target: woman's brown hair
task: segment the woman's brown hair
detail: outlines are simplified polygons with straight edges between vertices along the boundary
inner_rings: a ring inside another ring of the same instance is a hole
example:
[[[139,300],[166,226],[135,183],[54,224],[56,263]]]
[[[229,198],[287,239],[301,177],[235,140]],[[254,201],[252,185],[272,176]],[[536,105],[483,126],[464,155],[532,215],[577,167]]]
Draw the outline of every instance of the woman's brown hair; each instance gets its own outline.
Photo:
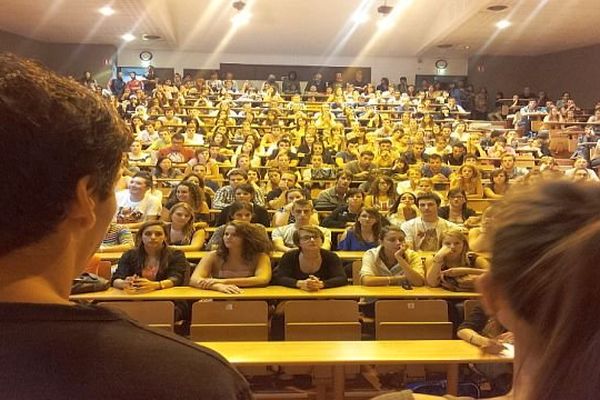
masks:
[[[600,186],[591,184],[576,184],[564,181],[553,181],[524,187],[510,193],[499,206],[498,214],[495,219],[492,248],[493,254],[490,281],[492,289],[498,287],[506,297],[513,312],[528,324],[533,336],[532,344],[535,355],[523,355],[537,358],[537,362],[541,367],[535,373],[528,398],[539,400],[562,399],[596,399],[600,390],[600,375],[597,370],[600,357],[600,317],[592,308],[600,302],[600,270],[597,266],[600,254]]]
[[[242,254],[244,259],[249,262],[253,262],[258,254],[263,253],[270,253],[272,250],[272,243],[269,239],[263,227],[255,224],[232,220],[226,224],[225,229],[232,225],[235,229],[236,235],[242,238],[243,244]],[[217,255],[224,259],[228,258],[229,250],[225,245],[223,239],[224,235],[218,241]]]

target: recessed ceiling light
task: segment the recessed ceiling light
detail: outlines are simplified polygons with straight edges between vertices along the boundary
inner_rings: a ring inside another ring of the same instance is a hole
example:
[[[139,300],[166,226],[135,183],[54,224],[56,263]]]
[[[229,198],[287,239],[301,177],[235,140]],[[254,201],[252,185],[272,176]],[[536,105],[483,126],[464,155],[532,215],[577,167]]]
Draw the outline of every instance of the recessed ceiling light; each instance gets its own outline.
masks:
[[[161,36],[153,34],[143,34],[142,36],[142,40],[148,41],[161,40],[162,38]]]
[[[356,11],[352,16],[352,21],[356,23],[357,24],[361,24],[366,22],[369,20],[369,16],[366,12],[362,11]]]
[[[106,16],[110,16],[114,14],[115,12],[115,11],[112,7],[108,6],[104,6],[98,10],[102,15]]]
[[[248,24],[250,20],[252,15],[247,11],[243,11],[235,14],[231,19],[231,23],[235,26],[242,26]]]
[[[511,24],[511,22],[507,20],[501,20],[496,23],[496,27],[499,29],[504,29],[510,26]]]
[[[467,50],[471,48],[471,46],[467,45],[466,46],[465,44],[464,49],[468,49]]]
[[[508,8],[508,6],[504,5],[492,5],[494,6],[487,7],[487,10],[493,11],[495,12],[502,11]]]
[[[377,23],[377,25],[378,29],[382,30],[386,30],[390,28],[393,24],[393,20],[392,19],[387,17],[382,17]]]
[[[129,42],[135,40],[135,36],[134,35],[130,33],[127,33],[121,36],[121,37],[124,41]]]

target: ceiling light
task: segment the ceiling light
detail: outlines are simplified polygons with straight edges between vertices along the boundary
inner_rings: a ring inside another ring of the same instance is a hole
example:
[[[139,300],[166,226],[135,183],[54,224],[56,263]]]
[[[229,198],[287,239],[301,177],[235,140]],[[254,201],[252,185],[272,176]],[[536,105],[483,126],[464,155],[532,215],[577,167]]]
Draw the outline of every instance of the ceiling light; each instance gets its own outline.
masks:
[[[512,23],[506,20],[501,20],[496,23],[496,27],[499,29],[504,29],[510,26],[511,24]]]
[[[161,36],[153,34],[143,34],[142,36],[142,40],[147,41],[161,40],[162,38]]]
[[[231,19],[231,23],[235,26],[242,26],[248,24],[250,20],[252,15],[248,12],[247,11],[245,12],[240,12],[234,15]]]
[[[102,15],[106,16],[110,16],[114,14],[115,12],[115,11],[112,7],[108,6],[104,6],[98,10]]]
[[[124,41],[129,42],[135,40],[135,36],[134,35],[130,33],[127,33],[121,36],[121,37]]]
[[[381,18],[377,23],[377,27],[381,30],[386,30],[390,28],[393,24],[393,20],[389,18]]]
[[[358,11],[353,14],[352,19],[356,24],[361,24],[366,22],[369,20],[369,16],[366,12],[362,11]]]

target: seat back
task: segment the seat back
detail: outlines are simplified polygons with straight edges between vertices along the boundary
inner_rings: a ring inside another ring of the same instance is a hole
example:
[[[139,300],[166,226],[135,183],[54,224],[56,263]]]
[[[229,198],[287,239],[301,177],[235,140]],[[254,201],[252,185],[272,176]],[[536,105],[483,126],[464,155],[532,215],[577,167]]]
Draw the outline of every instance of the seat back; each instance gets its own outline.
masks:
[[[162,329],[172,332],[174,324],[174,311],[175,313],[174,303],[170,301],[112,301],[108,302],[102,302],[97,304],[108,308],[124,312],[132,319],[150,327]]]
[[[358,303],[354,300],[302,300],[300,301],[289,301],[285,303],[285,339],[301,341],[314,340],[361,340],[361,326],[359,320]]]
[[[111,269],[112,265],[110,261],[100,261],[98,265],[97,275],[106,279],[110,280],[111,278],[112,273]]]
[[[464,301],[464,319],[466,320],[469,315],[470,315],[472,311],[476,306],[481,304],[480,300],[471,299]]]
[[[190,331],[191,340],[196,341],[268,341],[268,309],[266,301],[198,301],[193,304]]]
[[[468,202],[468,206],[478,213],[481,213],[495,202],[495,200],[489,199],[480,199],[470,198]]]
[[[452,324],[448,319],[448,307],[446,301],[442,300],[382,300],[375,303],[376,340],[419,340],[452,339]]]
[[[360,271],[362,267],[362,260],[357,260],[352,263],[352,284],[355,285],[361,285],[360,272]]]

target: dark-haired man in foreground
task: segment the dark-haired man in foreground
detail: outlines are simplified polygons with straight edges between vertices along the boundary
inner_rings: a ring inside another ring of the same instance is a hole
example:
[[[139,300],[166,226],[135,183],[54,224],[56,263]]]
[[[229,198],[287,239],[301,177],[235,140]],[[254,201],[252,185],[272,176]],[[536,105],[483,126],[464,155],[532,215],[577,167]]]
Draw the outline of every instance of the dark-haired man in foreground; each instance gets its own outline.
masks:
[[[77,305],[69,302],[70,284],[97,248],[116,210],[114,189],[119,173],[122,152],[126,150],[131,137],[127,128],[110,105],[82,86],[52,73],[37,64],[9,54],[0,53],[0,149],[4,155],[0,159],[1,214],[0,218],[0,370],[0,399],[250,399],[251,395],[244,378],[216,353],[174,336],[147,329],[121,315],[100,307]]]

